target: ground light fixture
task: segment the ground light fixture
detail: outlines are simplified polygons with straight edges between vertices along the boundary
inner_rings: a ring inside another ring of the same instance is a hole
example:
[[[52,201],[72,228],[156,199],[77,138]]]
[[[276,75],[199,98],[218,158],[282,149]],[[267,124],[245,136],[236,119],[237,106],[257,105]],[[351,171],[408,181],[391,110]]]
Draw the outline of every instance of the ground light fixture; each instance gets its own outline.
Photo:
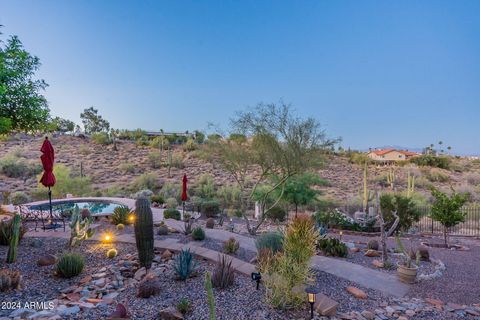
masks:
[[[256,289],[259,290],[259,285],[261,280],[261,276],[260,272],[253,272],[252,271],[251,276],[252,281],[256,281]]]
[[[305,291],[307,294],[307,300],[310,305],[311,309],[311,319],[313,319],[314,315],[314,305],[316,298],[316,294],[320,293],[319,292],[319,291],[316,287],[310,286],[306,288]]]
[[[135,221],[135,216],[134,214],[130,214],[128,217],[128,221],[131,223],[134,223]]]
[[[344,231],[340,231],[339,233],[340,237],[340,242],[342,240],[343,232]]]
[[[111,233],[107,232],[102,235],[102,241],[106,243],[111,242],[113,239],[113,235]]]

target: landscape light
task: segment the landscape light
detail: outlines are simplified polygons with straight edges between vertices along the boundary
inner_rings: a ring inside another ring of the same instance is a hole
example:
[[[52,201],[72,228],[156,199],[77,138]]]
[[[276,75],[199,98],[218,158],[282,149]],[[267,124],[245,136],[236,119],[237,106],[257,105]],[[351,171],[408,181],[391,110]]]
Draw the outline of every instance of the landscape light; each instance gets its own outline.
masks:
[[[253,272],[252,271],[251,276],[252,281],[256,281],[256,289],[259,290],[259,285],[261,280],[261,276],[260,272]]]
[[[106,242],[110,242],[114,239],[113,238],[112,234],[107,232],[107,233],[104,234],[102,238],[103,241]]]
[[[340,231],[339,233],[340,237],[340,240],[342,240],[343,232],[344,231]]]
[[[130,223],[134,223],[135,219],[135,215],[131,214],[130,216],[129,214],[128,220]]]
[[[314,315],[313,310],[314,312],[314,304],[316,300],[316,294],[320,291],[316,288],[312,286],[310,286],[306,288],[305,291],[307,294],[307,300],[311,307],[311,319],[313,319]]]

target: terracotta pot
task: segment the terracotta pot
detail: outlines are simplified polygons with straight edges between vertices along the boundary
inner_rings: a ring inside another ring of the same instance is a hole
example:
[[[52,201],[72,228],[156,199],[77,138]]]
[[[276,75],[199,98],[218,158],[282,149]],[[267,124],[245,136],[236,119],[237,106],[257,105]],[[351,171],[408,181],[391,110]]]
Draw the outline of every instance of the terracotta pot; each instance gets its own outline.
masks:
[[[398,264],[397,273],[400,281],[404,282],[405,283],[411,284],[415,283],[418,267],[408,268],[404,265]]]

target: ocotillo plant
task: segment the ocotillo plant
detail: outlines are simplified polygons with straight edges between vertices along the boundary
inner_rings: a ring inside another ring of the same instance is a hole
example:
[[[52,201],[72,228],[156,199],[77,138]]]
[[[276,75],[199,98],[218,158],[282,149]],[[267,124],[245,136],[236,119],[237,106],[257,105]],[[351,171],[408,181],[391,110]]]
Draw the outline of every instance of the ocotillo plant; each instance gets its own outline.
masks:
[[[215,303],[212,286],[211,278],[211,274],[208,272],[206,272],[205,279],[205,288],[207,292],[207,294],[209,309],[210,316],[209,317],[210,320],[215,320],[216,317],[215,312]]]
[[[69,246],[72,247],[78,243],[82,241],[92,237],[94,233],[94,231],[90,226],[92,222],[91,218],[87,217],[83,219],[79,208],[80,207],[76,206],[72,214],[71,219],[70,225],[71,233],[70,237]]]
[[[369,200],[370,202],[372,199],[372,194],[370,190],[368,190],[368,165],[366,161],[364,166],[363,181],[363,188],[362,201],[364,212],[367,212]]]
[[[395,175],[395,172],[393,168],[390,168],[388,173],[387,174],[387,182],[390,186],[391,189],[394,190]]]
[[[135,211],[136,219],[134,227],[136,243],[140,265],[148,270],[151,266],[154,255],[154,237],[153,222],[152,211],[150,205],[150,201],[146,198],[140,198],[136,200],[135,207],[136,205]]]
[[[414,194],[415,190],[415,176],[410,173],[410,171],[408,172],[407,181],[407,197],[411,197]]]
[[[11,263],[15,262],[17,254],[17,248],[19,240],[20,229],[21,225],[21,216],[18,214],[16,214],[13,219],[12,228],[12,234],[10,239],[6,262]]]

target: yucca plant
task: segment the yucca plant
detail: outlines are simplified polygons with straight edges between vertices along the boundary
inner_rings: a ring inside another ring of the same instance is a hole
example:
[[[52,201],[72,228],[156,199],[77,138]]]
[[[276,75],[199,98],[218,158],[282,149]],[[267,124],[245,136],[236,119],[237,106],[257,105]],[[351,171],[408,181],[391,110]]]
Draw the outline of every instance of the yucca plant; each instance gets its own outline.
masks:
[[[83,256],[77,253],[70,253],[70,252],[62,255],[57,263],[57,274],[62,277],[66,278],[70,278],[79,275],[82,271],[84,267],[85,262]]]
[[[174,261],[174,270],[179,280],[185,280],[195,274],[198,265],[194,258],[194,257],[190,249],[186,249],[188,250],[183,250],[175,256]]]

